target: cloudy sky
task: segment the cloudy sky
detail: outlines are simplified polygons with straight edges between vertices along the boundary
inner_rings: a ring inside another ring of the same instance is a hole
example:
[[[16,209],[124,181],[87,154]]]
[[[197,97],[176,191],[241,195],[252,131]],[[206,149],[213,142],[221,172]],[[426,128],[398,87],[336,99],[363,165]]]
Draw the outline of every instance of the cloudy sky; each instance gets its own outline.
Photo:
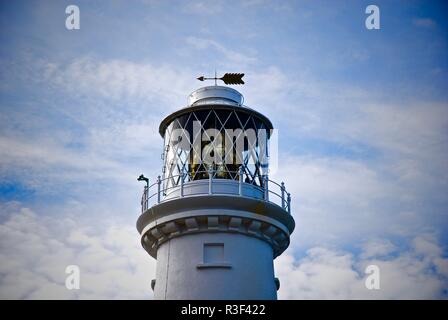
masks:
[[[151,298],[150,280],[155,277],[155,261],[141,248],[135,223],[140,211],[141,184],[135,180],[141,172],[154,179],[161,171],[162,141],[157,131],[161,118],[187,104],[186,96],[200,85],[196,76],[228,72],[245,72],[246,85],[238,88],[245,96],[245,103],[268,116],[279,130],[279,169],[272,178],[284,181],[292,196],[293,214],[297,225],[288,250],[274,262],[281,285],[279,299],[337,298],[435,299],[448,297],[448,53],[447,3],[443,1],[280,1],[258,0],[232,1],[0,1],[0,299]],[[65,289],[65,266],[75,264],[81,268],[81,290]],[[366,290],[364,267],[373,264],[380,266],[381,290]],[[380,9],[381,30],[365,29],[365,8],[374,2]],[[67,30],[65,8],[72,3],[80,7],[80,30]]]

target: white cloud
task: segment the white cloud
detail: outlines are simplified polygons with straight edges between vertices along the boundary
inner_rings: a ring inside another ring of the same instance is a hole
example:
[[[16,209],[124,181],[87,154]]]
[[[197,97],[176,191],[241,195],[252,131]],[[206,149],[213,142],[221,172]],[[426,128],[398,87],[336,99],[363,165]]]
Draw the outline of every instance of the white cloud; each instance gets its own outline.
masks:
[[[413,156],[420,154],[422,150],[434,152],[442,145],[448,143],[445,130],[448,126],[448,105],[435,103],[421,102],[412,102],[408,104],[372,103],[367,102],[354,109],[356,113],[354,117],[336,125],[335,131],[345,135],[351,139],[363,141],[377,147],[389,152],[395,152]]]
[[[283,156],[280,160],[280,169],[272,178],[276,181],[285,181],[287,191],[291,193],[292,203],[292,213],[296,221],[296,229],[292,237],[292,247],[308,248],[320,244],[337,244],[341,245],[355,241],[363,241],[364,237],[380,236],[390,232],[397,231],[396,227],[402,225],[403,221],[382,207],[386,199],[400,193],[392,182],[382,180],[378,173],[367,165],[357,161],[330,157],[296,156]]]
[[[141,64],[120,60],[101,61],[89,58],[81,58],[66,65],[37,60],[31,74],[42,73],[41,77],[33,76],[30,81],[39,87],[45,87],[44,96],[49,94],[54,97],[49,101],[33,101],[16,107],[1,105],[7,111],[0,115],[1,130],[0,143],[0,173],[5,181],[19,179],[22,184],[41,193],[57,190],[66,183],[85,183],[93,180],[112,183],[119,181],[135,182],[135,176],[149,165],[160,166],[161,138],[158,133],[159,114],[182,107],[182,101],[186,101],[187,79],[182,73],[166,67],[155,67],[149,64]],[[27,68],[18,68],[12,74],[25,81]]]
[[[309,249],[304,257],[297,261],[289,254],[282,255],[275,262],[276,272],[281,282],[279,298],[284,299],[433,299],[446,298],[446,289],[448,285],[448,278],[446,273],[447,259],[442,257],[442,250],[437,242],[432,238],[429,250],[423,250],[412,247],[407,250],[396,251],[394,255],[383,256],[383,248],[378,253],[380,257],[372,256],[372,246],[378,247],[378,243],[372,244],[368,243],[362,252],[358,255],[339,250],[317,247]],[[366,266],[374,264],[380,268],[380,290],[368,290],[365,286],[365,281],[368,275],[364,273]],[[433,248],[437,248],[438,254],[434,255]]]
[[[393,245],[391,241],[386,239],[375,239],[370,241],[363,245],[363,251],[361,255],[359,256],[363,259],[367,259],[375,257],[386,257],[397,250],[397,248]]]
[[[41,194],[58,194],[62,197],[61,190],[65,190],[67,196],[79,196],[76,187],[81,188],[81,193],[85,192],[93,181],[99,187],[105,184],[116,185],[116,189],[135,185],[135,177],[139,173],[136,166],[132,167],[99,152],[95,152],[95,146],[84,151],[73,150],[55,141],[37,139],[30,141],[12,137],[0,137],[0,147],[1,151],[0,164],[0,174],[5,182],[19,180],[22,186]]]
[[[172,103],[177,105],[181,101],[186,101],[185,94],[191,87],[191,73],[184,68],[178,70],[168,66],[155,66],[149,63],[137,63],[125,60],[100,60],[87,57],[83,57],[73,61],[67,65],[61,65],[47,62],[43,67],[45,79],[54,85],[78,96],[93,94],[113,100],[122,100],[131,98],[135,101],[149,102],[161,101],[167,104]],[[151,106],[156,110],[162,110],[162,106]],[[139,108],[145,108],[142,104]]]
[[[213,15],[222,12],[224,3],[221,1],[215,0],[217,1],[201,1],[189,2],[184,6],[183,11],[187,13],[201,15]]]
[[[155,262],[141,247],[138,234],[132,222],[128,225],[112,225],[99,226],[96,220],[78,222],[74,216],[61,215],[57,218],[43,214],[37,214],[15,202],[1,205],[2,222],[0,226],[0,254],[2,263],[0,265],[0,298],[5,299],[146,299],[153,297],[149,282],[155,275]],[[65,268],[69,265],[79,265],[81,275],[81,290],[67,290],[65,286]]]
[[[241,88],[245,95],[245,103],[269,116],[279,130],[279,135],[288,135],[289,143],[296,143],[306,139],[316,139],[354,150],[357,144],[370,148],[384,156],[381,160],[401,162],[403,160],[418,161],[419,164],[437,161],[438,170],[443,163],[445,169],[448,141],[447,135],[448,121],[448,105],[444,102],[427,100],[403,99],[403,97],[391,97],[387,99],[378,93],[350,85],[326,83],[316,78],[305,69],[299,73],[292,75],[276,66],[271,66],[263,69],[252,70],[247,75],[256,80],[253,85]]]
[[[62,214],[56,219],[52,216],[36,213],[18,203],[11,202],[1,205],[0,244],[0,298],[7,299],[147,299],[152,297],[149,281],[155,276],[155,261],[144,251],[139,242],[139,236],[133,225],[112,224],[99,226],[97,220],[77,220],[75,215]],[[275,260],[276,275],[281,279],[280,299],[420,299],[441,298],[448,284],[448,260],[444,256],[443,250],[431,233],[413,238],[408,249],[401,249],[388,240],[372,240],[362,245],[360,254],[355,254],[328,247],[311,247],[302,258],[298,259],[286,253]],[[65,267],[72,264],[79,265],[81,272],[81,290],[70,290],[65,289]],[[372,264],[380,266],[380,290],[367,290],[364,285],[366,277],[365,266]]]
[[[288,77],[283,69],[270,66],[254,76],[262,80],[245,90],[246,103],[270,117],[279,131],[279,170],[272,175],[273,180],[284,181],[293,201],[292,212],[296,218],[297,228],[292,242],[302,248],[324,243],[336,242],[340,244],[362,241],[367,237],[402,236],[409,237],[424,232],[437,230],[443,232],[446,228],[446,188],[448,179],[447,150],[448,107],[445,103],[391,98],[387,100],[372,93],[342,84],[330,85],[301,74]]]
[[[228,62],[234,64],[238,64],[245,65],[253,63],[258,60],[252,55],[247,55],[240,53],[241,49],[237,51],[230,49],[223,45],[219,42],[211,39],[207,39],[191,36],[186,38],[186,42],[190,45],[199,50],[206,50],[212,48],[221,53]]]

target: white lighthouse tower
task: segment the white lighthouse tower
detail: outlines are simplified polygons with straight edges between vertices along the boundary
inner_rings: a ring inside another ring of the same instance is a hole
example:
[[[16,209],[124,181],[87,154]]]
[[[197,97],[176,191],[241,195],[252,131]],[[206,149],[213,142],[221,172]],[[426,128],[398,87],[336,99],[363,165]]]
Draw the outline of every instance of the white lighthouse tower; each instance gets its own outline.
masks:
[[[201,88],[190,94],[187,106],[169,115],[161,122],[159,131],[164,141],[162,175],[151,185],[145,187],[142,202],[142,213],[137,222],[143,248],[157,261],[156,279],[151,282],[155,299],[276,299],[280,283],[274,274],[273,260],[288,247],[295,223],[291,215],[290,196],[283,183],[272,182],[268,177],[269,141],[273,127],[271,121],[260,113],[243,105],[243,96],[237,91],[228,87],[215,85]],[[139,180],[146,179],[142,175]]]

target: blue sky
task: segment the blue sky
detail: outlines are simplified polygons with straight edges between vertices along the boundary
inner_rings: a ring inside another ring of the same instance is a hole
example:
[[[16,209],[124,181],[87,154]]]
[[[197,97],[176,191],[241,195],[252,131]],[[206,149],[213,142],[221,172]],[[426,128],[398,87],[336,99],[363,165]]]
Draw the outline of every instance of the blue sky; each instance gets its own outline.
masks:
[[[448,220],[447,181],[448,113],[447,4],[442,1],[374,1],[380,9],[381,30],[366,30],[364,10],[372,1],[138,1],[2,1],[0,5],[0,241],[0,298],[151,298],[149,282],[154,276],[155,264],[140,246],[134,225],[138,216],[141,187],[135,179],[142,172],[153,179],[160,173],[162,141],[157,132],[161,118],[185,105],[187,95],[201,85],[196,76],[227,72],[245,72],[246,85],[236,88],[244,94],[246,104],[268,116],[279,130],[279,169],[272,178],[284,180],[293,197],[293,212],[297,225],[289,250],[276,261],[276,272],[282,282],[279,298],[446,298],[448,284]],[[371,292],[363,286],[365,264],[378,264],[382,271],[382,290]],[[64,269],[67,264],[79,264],[83,273],[83,289],[76,292],[66,290]],[[71,3],[80,6],[81,30],[65,29],[65,7]]]

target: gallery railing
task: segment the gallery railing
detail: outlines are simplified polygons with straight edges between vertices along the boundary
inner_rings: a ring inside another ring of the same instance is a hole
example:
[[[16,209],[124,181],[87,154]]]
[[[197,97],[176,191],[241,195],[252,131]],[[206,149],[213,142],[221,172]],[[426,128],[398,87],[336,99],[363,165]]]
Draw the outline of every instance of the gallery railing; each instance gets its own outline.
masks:
[[[141,201],[142,207],[142,212],[144,212],[154,205],[174,199],[192,196],[209,195],[236,195],[246,197],[255,198],[273,203],[279,206],[290,214],[291,212],[291,195],[287,192],[283,182],[279,183],[269,179],[268,176],[264,175],[259,185],[254,182],[248,182],[244,181],[244,174],[241,168],[238,172],[228,172],[234,175],[235,179],[225,179],[216,176],[215,172],[211,170],[197,173],[206,173],[209,178],[197,180],[191,180],[190,174],[186,173],[167,177],[162,179],[160,175],[152,185],[145,186]],[[173,181],[174,178],[178,183],[166,183],[168,180]],[[203,188],[196,188],[199,183]]]

